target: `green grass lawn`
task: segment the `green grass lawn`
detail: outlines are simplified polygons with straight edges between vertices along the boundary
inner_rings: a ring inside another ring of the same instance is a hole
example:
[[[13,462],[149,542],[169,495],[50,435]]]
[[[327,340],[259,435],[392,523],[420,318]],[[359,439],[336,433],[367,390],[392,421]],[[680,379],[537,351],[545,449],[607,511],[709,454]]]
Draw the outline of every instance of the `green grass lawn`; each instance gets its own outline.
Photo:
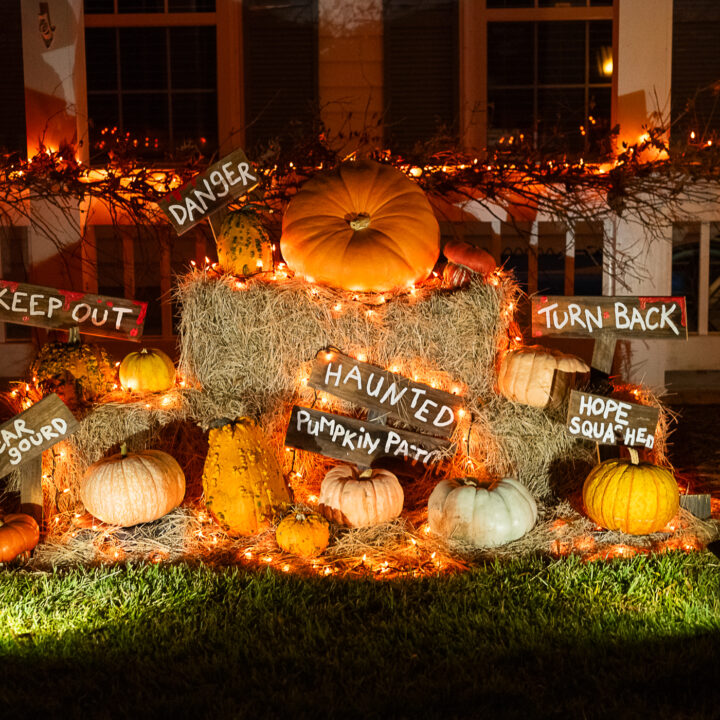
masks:
[[[230,568],[171,566],[83,569],[46,574],[7,570],[0,573],[0,717],[131,717],[294,718],[298,717],[519,718],[720,718],[720,563],[712,554],[673,554],[585,564],[575,559],[551,560],[534,558],[489,565],[461,575],[402,581],[345,580],[334,578],[308,578]]]

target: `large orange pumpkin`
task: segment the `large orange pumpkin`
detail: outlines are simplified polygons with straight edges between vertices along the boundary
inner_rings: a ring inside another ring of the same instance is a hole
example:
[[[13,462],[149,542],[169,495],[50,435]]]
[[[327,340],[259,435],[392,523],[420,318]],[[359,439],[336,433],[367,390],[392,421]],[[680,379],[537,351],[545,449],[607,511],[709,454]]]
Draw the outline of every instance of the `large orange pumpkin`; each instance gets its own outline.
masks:
[[[318,175],[309,180],[291,200],[284,215],[281,240],[282,254],[289,267],[298,274],[312,281],[354,291],[382,291],[406,287],[428,277],[439,256],[439,226],[424,192],[398,169],[371,161],[343,163],[334,171]]]
[[[617,530],[636,536],[661,531],[679,510],[679,490],[673,474],[667,469],[645,462],[639,463],[637,450],[629,448],[631,459],[608,459],[596,466],[586,478],[583,488],[583,500],[587,514],[597,524],[610,530]]]

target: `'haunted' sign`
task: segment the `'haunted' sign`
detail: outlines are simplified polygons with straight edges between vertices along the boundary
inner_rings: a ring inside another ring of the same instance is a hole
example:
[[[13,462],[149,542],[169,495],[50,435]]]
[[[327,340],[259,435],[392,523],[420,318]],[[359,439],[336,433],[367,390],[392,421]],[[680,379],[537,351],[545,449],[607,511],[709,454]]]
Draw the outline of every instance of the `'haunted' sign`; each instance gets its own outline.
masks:
[[[457,423],[458,413],[462,406],[462,400],[457,396],[411,380],[377,366],[362,362],[334,350],[327,350],[318,354],[308,382],[309,386],[329,393],[354,404],[374,410],[376,418],[391,417],[416,427],[430,434],[446,437],[451,435]]]
[[[285,445],[363,466],[369,466],[371,462],[380,458],[396,458],[409,461],[419,462],[428,467],[440,460],[450,446],[449,441],[403,430],[301,407],[294,405],[285,439]]]
[[[43,451],[74,433],[78,426],[77,420],[67,407],[57,395],[51,394],[10,420],[0,426],[0,478],[30,460],[41,455]]]
[[[146,302],[26,284],[0,279],[0,321],[48,328],[67,329],[78,327],[82,333],[107,337],[121,337],[128,340],[141,341],[147,310]]]
[[[571,391],[566,425],[570,434],[576,437],[608,445],[622,444],[628,446],[640,446],[650,449],[654,447],[654,438],[659,417],[659,408],[630,403],[618,399],[585,393],[573,390]]]
[[[179,236],[183,234],[218,210],[251,190],[258,185],[259,177],[240,148],[211,166],[204,172],[194,177],[181,188],[175,190],[157,203],[168,218]]]
[[[686,306],[684,297],[583,297],[539,296],[532,299],[532,333],[534,337],[547,336],[592,337],[609,333],[616,337],[687,339]]]

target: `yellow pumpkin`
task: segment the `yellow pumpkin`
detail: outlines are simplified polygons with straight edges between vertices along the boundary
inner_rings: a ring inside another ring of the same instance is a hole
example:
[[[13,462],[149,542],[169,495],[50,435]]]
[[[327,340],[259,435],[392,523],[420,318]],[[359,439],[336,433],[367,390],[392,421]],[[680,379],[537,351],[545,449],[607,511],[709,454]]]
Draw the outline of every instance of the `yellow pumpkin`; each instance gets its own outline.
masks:
[[[339,524],[355,527],[359,527],[380,524],[398,517],[402,510],[404,499],[403,490],[396,476],[389,471],[382,469],[369,469],[359,474],[355,466],[349,465],[340,465],[331,469],[325,476],[321,484],[319,503],[319,510],[327,518]]]
[[[169,389],[174,385],[175,377],[175,368],[171,359],[162,351],[158,349],[143,349],[138,352],[133,352],[125,356],[119,367],[119,378],[121,386],[125,390],[144,392],[164,391]]]
[[[204,466],[203,477],[204,498],[209,510],[220,525],[229,533],[246,536],[255,534],[269,527],[272,521],[286,510],[290,502],[290,493],[279,464],[269,446],[262,430],[249,418],[242,418],[209,431],[209,447]]]
[[[298,512],[286,516],[279,524],[276,530],[276,540],[279,547],[286,552],[303,557],[314,557],[322,553],[329,544],[329,525],[326,519],[315,513],[304,513]]]
[[[424,192],[400,171],[390,166],[370,161],[343,163],[332,172],[317,175],[305,183],[288,205],[283,219],[281,245],[283,256],[290,269],[312,281],[354,291],[383,291],[409,286],[429,276],[439,256],[439,226]]]
[[[574,379],[574,373],[589,373],[589,366],[577,357],[539,346],[531,346],[508,350],[501,359],[498,372],[498,388],[501,394],[510,400],[541,408],[561,402]]]
[[[679,491],[675,478],[669,470],[646,462],[639,463],[637,451],[629,447],[631,459],[608,459],[596,466],[586,478],[583,488],[583,500],[588,517],[602,527],[635,535],[644,535],[662,530],[679,510]]]
[[[124,443],[121,452],[97,462],[88,468],[80,484],[80,498],[90,514],[105,523],[126,527],[156,520],[181,504],[185,494],[185,476],[176,460],[166,453],[152,449],[129,454]]]

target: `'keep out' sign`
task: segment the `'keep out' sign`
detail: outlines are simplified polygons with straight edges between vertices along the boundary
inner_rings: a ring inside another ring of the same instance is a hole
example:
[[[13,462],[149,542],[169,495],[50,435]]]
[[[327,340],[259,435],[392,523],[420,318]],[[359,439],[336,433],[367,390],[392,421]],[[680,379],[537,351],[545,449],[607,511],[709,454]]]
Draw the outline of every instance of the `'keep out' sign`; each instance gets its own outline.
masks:
[[[183,234],[238,197],[242,196],[258,185],[259,178],[241,149],[237,149],[188,182],[183,187],[173,191],[157,204],[173,225],[178,235]]]

